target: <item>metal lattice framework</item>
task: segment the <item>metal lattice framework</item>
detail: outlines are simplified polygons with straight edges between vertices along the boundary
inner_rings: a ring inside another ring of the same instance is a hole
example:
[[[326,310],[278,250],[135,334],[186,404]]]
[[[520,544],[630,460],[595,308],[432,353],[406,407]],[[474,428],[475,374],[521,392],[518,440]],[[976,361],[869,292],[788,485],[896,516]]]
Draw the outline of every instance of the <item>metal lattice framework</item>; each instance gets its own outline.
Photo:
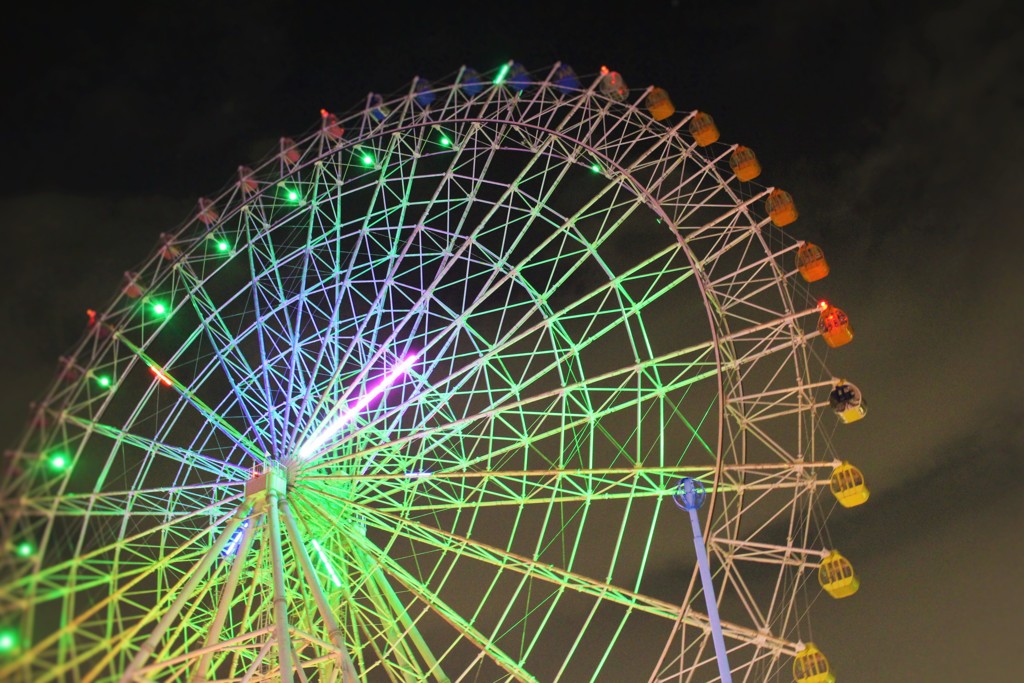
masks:
[[[807,632],[801,593],[830,548],[822,521],[833,503],[826,486],[836,459],[825,437],[837,420],[827,406],[834,380],[815,354],[817,307],[790,263],[800,240],[771,222],[763,204],[772,188],[737,180],[726,161],[735,144],[697,145],[686,127],[695,111],[656,122],[642,104],[650,87],[620,101],[601,90],[602,75],[567,85],[560,63],[546,71],[478,74],[464,68],[441,84],[415,79],[407,90],[332,117],[251,168],[161,241],[70,351],[5,468],[3,534],[9,551],[2,561],[1,618],[22,634],[17,653],[0,662],[0,679],[31,681],[469,681],[718,680],[687,521],[670,499],[682,476],[707,486],[705,537],[734,678],[750,682],[784,677]]]

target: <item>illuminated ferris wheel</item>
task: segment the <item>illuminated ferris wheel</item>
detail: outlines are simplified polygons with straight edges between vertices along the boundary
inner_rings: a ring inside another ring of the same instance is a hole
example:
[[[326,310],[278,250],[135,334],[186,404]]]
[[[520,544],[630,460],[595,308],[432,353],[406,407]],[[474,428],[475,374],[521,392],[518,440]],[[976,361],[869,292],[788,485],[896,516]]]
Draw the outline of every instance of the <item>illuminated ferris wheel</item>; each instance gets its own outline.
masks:
[[[850,562],[833,548],[823,521],[833,507],[859,505],[868,495],[860,471],[836,456],[828,434],[866,414],[859,388],[829,373],[820,357],[853,338],[845,312],[812,296],[810,283],[829,273],[820,249],[792,234],[797,212],[789,193],[757,183],[761,168],[751,149],[722,141],[710,115],[678,109],[661,87],[632,88],[606,67],[582,77],[563,63],[533,72],[511,61],[490,73],[464,68],[441,82],[418,78],[394,96],[371,94],[349,113],[322,112],[318,124],[198,203],[197,212],[128,272],[117,295],[90,312],[86,334],[65,357],[23,437],[3,463],[3,556],[0,560],[0,679],[26,681],[332,682],[587,681],[834,680],[826,659],[809,639],[808,604],[822,591],[840,598],[858,589]]]

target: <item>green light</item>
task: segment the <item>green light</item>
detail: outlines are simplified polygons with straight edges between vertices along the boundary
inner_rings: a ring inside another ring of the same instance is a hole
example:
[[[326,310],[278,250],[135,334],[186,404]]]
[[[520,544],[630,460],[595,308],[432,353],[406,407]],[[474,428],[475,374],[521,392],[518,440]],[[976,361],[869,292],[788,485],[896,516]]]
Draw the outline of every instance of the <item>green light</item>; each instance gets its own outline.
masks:
[[[442,136],[440,140],[440,144],[445,147],[449,147],[453,144],[452,143],[451,139],[446,136]]]
[[[18,640],[16,634],[10,630],[6,630],[0,633],[0,653],[9,653],[17,648]]]
[[[222,240],[217,243],[217,249],[222,252],[226,252],[231,248],[228,242]]]
[[[322,561],[327,569],[332,581],[337,587],[341,587],[341,582],[320,544],[315,539],[311,541]]]
[[[374,159],[372,155],[367,153],[362,156],[362,161],[363,165],[368,166],[373,166],[374,162]]]
[[[96,380],[100,387],[105,388],[109,388],[111,385],[111,377],[104,375],[96,376]]]
[[[601,171],[601,167],[596,163],[595,163],[590,166],[591,170],[595,173],[600,173]]]
[[[509,70],[510,65],[506,63],[501,68],[496,76],[494,80],[494,85],[500,85],[504,80]]]
[[[299,199],[299,193],[294,190],[289,190],[287,193],[287,197],[288,201],[293,202],[297,202]]]
[[[27,541],[24,541],[16,546],[16,553],[21,557],[26,558],[30,557],[34,554],[35,550],[34,545]]]
[[[69,464],[69,459],[64,453],[54,453],[49,457],[48,462],[50,468],[56,472],[60,472],[66,469]]]
[[[152,303],[152,311],[155,315],[162,316],[167,313],[167,308],[163,303],[159,302]]]

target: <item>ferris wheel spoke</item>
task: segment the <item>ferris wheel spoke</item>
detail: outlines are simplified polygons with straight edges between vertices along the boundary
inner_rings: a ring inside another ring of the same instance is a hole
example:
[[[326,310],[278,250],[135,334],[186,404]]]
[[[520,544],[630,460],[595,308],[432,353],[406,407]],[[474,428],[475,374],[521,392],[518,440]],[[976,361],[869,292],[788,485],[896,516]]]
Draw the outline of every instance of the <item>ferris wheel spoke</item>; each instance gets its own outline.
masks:
[[[176,389],[179,395],[195,408],[208,424],[214,426],[234,442],[237,446],[251,455],[256,462],[262,462],[265,457],[262,451],[229,423],[224,417],[218,414],[208,406],[191,390],[172,376],[137,346],[120,333],[115,333],[116,338],[150,368],[156,368],[162,381],[167,382]]]
[[[258,660],[258,648],[268,647],[273,642],[266,639],[273,627],[267,626],[259,630],[245,633],[221,642],[160,660],[152,662],[140,668],[136,673],[136,680],[151,681],[167,669],[172,671],[180,665],[190,666],[195,658],[204,659],[228,651],[236,652],[247,650],[257,650],[249,658],[254,661]],[[188,680],[207,682],[208,678],[203,675],[197,678],[194,677]],[[195,670],[200,671],[199,664]],[[186,680],[180,678],[176,680]]]
[[[450,605],[438,594],[417,580],[395,561],[367,540],[362,538],[356,538],[355,542],[389,575],[455,629],[484,655],[490,658],[495,664],[518,680],[539,683],[537,679],[524,668],[521,663],[498,647],[468,620]]]
[[[399,266],[402,260],[406,255],[406,251],[404,251],[396,257],[393,261],[394,264],[393,269],[397,269]],[[383,287],[379,288],[380,294],[383,295],[389,288]],[[372,309],[370,315],[366,316],[365,320],[370,320],[375,314]],[[620,225],[624,219],[620,217],[615,223],[615,225]],[[546,243],[552,239],[557,235],[557,232],[548,238],[544,242]],[[460,247],[460,249],[464,248],[472,240],[467,240],[463,242],[463,247]],[[633,202],[630,204],[631,210],[635,209],[637,203]],[[378,300],[373,303],[376,308],[378,302],[382,300],[381,296],[378,296]],[[482,296],[478,297],[478,301],[488,298],[483,294]],[[445,272],[444,266],[442,269],[438,276],[438,277]],[[449,258],[448,261],[449,263],[454,262],[454,258]],[[417,306],[415,305],[410,307],[410,310],[415,310]],[[428,288],[425,290],[429,292],[432,288],[432,286]],[[539,247],[533,252],[536,253],[541,248]],[[504,276],[501,280],[507,279],[508,276]],[[390,276],[389,274],[387,281],[390,282]],[[570,267],[569,271],[571,272],[574,269]],[[585,261],[581,259],[580,264],[581,264]],[[568,273],[562,277],[568,277]],[[580,213],[582,214],[583,210],[581,208]],[[664,287],[662,291],[667,291]],[[536,154],[534,158],[538,158]],[[592,202],[597,200],[595,198]],[[527,164],[527,168],[530,166]],[[394,273],[394,270],[390,271]]]
[[[411,520],[401,518],[357,505],[365,516],[368,524],[383,532],[401,536],[417,544],[444,550],[461,558],[472,559],[486,565],[497,567],[499,571],[510,571],[607,604],[621,606],[635,612],[641,612],[668,620],[681,619],[683,623],[708,631],[711,626],[707,615],[688,607],[680,618],[679,607],[661,600],[543,562],[538,561],[468,538]],[[765,643],[776,648],[793,647],[786,641],[740,625],[723,621],[721,625],[725,637],[744,643]]]
[[[533,424],[532,431],[511,439],[509,444],[485,454],[476,462],[493,461],[494,453],[513,452],[526,444],[522,439],[537,440],[562,433],[567,429],[586,425],[645,403],[656,401],[716,375],[718,371],[713,361],[705,361],[701,359],[709,350],[711,345],[703,344],[659,358],[599,374],[578,382],[539,392],[525,398],[478,410],[463,417],[456,417],[447,422],[392,439],[388,444],[392,447],[400,447],[407,443],[448,434],[464,439],[466,426],[502,423],[506,429],[512,424],[504,419],[511,416],[529,416]],[[382,445],[346,455],[320,458],[306,468],[320,469],[335,466],[386,448]],[[598,400],[584,411],[577,407],[576,414],[563,414],[566,408],[574,404],[574,396],[587,394]],[[404,409],[419,397],[413,396],[394,408],[389,409],[376,418],[377,422]],[[656,365],[662,375],[668,369],[678,372],[674,377],[653,379],[652,371]],[[349,438],[361,433],[364,429],[349,433]]]
[[[422,227],[417,225],[399,248],[394,244],[387,245],[386,251],[391,257],[385,260],[387,272],[378,282],[389,284]],[[368,312],[357,322],[355,331],[352,336],[353,342],[364,334],[368,324],[380,314],[382,305],[392,288],[388,286],[376,286],[376,295],[370,304]],[[335,395],[336,385],[341,379],[340,374],[334,373],[324,391],[320,392],[312,411],[319,412],[329,399]],[[363,373],[379,359],[386,348],[390,347],[397,332],[397,330],[386,340],[378,340],[378,350],[363,363]],[[384,196],[383,190],[386,178],[385,174],[380,174],[375,182],[374,201]],[[371,216],[375,212],[372,204],[370,209],[365,213],[360,234],[369,234]],[[291,442],[294,444],[304,439],[308,433],[309,425],[291,434]],[[351,273],[356,264],[355,257],[361,252],[357,249],[352,252],[348,268]],[[350,346],[344,357],[339,360],[339,367],[354,347]],[[360,249],[366,242],[366,238],[360,241]],[[405,207],[404,201],[400,206],[403,211]],[[396,144],[394,139],[388,144]],[[368,265],[372,265],[372,261],[368,261]],[[307,406],[308,400],[302,404]],[[294,423],[302,425],[300,421]]]
[[[383,626],[386,632],[385,640],[397,656],[397,663],[404,672],[415,671],[417,676],[409,678],[409,683],[416,683],[432,679],[442,683],[450,683],[450,679],[443,669],[441,664],[419,631],[417,620],[409,615],[408,606],[401,602],[379,564],[361,550],[354,548],[352,553],[354,557],[354,565],[362,576],[361,587],[375,607],[375,617]],[[387,661],[393,655],[388,651],[380,651],[382,661]],[[424,607],[420,618],[429,607]]]
[[[69,590],[82,591],[93,586],[109,583],[111,579],[110,567],[104,557],[122,550],[143,556],[148,547],[146,540],[161,534],[174,533],[175,527],[207,517],[220,519],[209,527],[201,527],[195,535],[183,538],[182,542],[172,550],[171,558],[188,550],[220,523],[230,519],[231,515],[223,512],[224,508],[240,500],[242,494],[237,494],[198,509],[179,514],[164,522],[91,549],[82,551],[72,558],[40,568],[32,573],[4,585],[4,593],[13,595],[29,586],[43,585],[54,591],[52,595],[37,595],[37,599],[44,601],[66,594]],[[95,583],[84,585],[77,583],[68,584],[66,572],[86,571],[94,577]],[[137,578],[147,576],[154,568],[140,565],[121,571],[118,576]]]
[[[377,566],[346,541],[320,544],[313,542],[335,585],[347,596],[346,602],[352,609],[351,616],[359,625],[350,632],[364,632],[368,644],[373,647],[381,663],[398,671],[418,670],[420,674],[410,679],[411,683],[420,683],[430,678],[442,683],[448,683],[448,679],[437,658],[419,631],[417,623],[422,616],[411,616]],[[332,524],[336,523],[324,509],[302,496],[299,501],[315,516]],[[355,590],[366,596],[373,607],[370,611],[359,609],[365,616],[358,618],[354,614],[359,603],[350,592]],[[344,550],[345,569],[338,575],[333,568],[330,548]],[[310,584],[317,580],[310,564],[308,571],[311,575]],[[290,510],[288,514],[293,520],[289,526],[298,526]],[[301,537],[296,527],[293,540]],[[383,635],[386,645],[376,642]],[[409,673],[397,677],[405,680]],[[334,621],[332,615],[324,621]],[[329,610],[325,599],[324,610]]]
[[[421,431],[417,435],[398,438],[394,441],[395,445],[431,434],[485,420],[493,420],[510,411],[522,411],[542,401],[551,402],[539,408],[539,416],[559,415],[558,403],[578,392],[604,398],[600,406],[592,412],[566,424],[562,428],[594,420],[616,411],[632,407],[640,402],[659,399],[662,395],[679,390],[716,375],[718,371],[714,361],[706,361],[707,370],[688,377],[690,368],[700,367],[699,358],[714,348],[712,342],[689,347],[633,366],[627,366],[549,391],[538,393],[528,398],[506,403],[495,409],[480,410],[474,415],[452,420],[448,424]],[[757,352],[727,363],[725,368],[739,368],[750,365],[756,359],[792,348],[791,342],[783,342],[775,346],[764,346],[776,337],[773,332],[764,338],[763,331],[776,329],[781,321],[775,321],[733,332],[718,341],[725,342],[755,338],[762,347]],[[635,399],[620,401],[620,397],[631,393],[630,382],[634,380],[649,380],[649,371],[656,367],[661,372],[682,366],[684,371],[675,378],[670,378]],[[319,459],[313,465],[318,467],[335,465],[353,456]],[[685,356],[695,355],[698,360],[685,361]],[[813,313],[815,308],[791,317]],[[622,380],[613,384],[606,384],[610,380]],[[406,404],[411,403],[416,397],[409,399]]]
[[[342,683],[357,683],[357,676],[343,636],[343,632],[330,606],[316,573],[313,568],[302,535],[286,500],[281,499],[278,504],[280,515],[284,522],[284,528],[291,540],[294,554],[297,559],[307,586],[313,597],[331,643],[338,653],[338,665],[342,672]]]
[[[212,600],[204,600],[211,592],[215,582],[207,574],[244,521],[248,513],[248,506],[243,504],[234,513],[211,546],[202,553],[194,564],[185,571],[175,585],[169,586],[162,598],[145,614],[135,620],[133,624],[108,643],[109,652],[94,665],[92,672],[100,672],[117,654],[131,650],[131,640],[144,627],[155,621],[146,640],[136,647],[131,659],[122,671],[120,681],[125,682],[131,681],[148,660],[156,654],[156,649],[176,621],[189,619],[201,605],[211,604]],[[164,604],[172,594],[176,596],[169,604]],[[190,607],[183,615],[182,611],[191,599]],[[196,639],[200,635],[193,630],[191,640]],[[220,567],[213,567],[214,576],[219,572]]]
[[[270,451],[258,422],[253,415],[253,410],[264,416],[269,413],[271,404],[270,396],[254,396],[241,392],[240,383],[246,378],[252,377],[256,374],[245,357],[239,351],[234,337],[229,330],[221,315],[221,308],[214,303],[202,280],[193,272],[186,262],[176,270],[189,292],[188,298],[201,322],[201,327],[205,332],[220,366],[246,422],[257,440],[256,444],[263,453]]]
[[[337,268],[328,268],[322,277],[320,284],[324,297],[329,300],[330,314],[324,316],[323,328],[328,331],[322,339],[310,374],[311,378],[310,387],[317,386],[314,380],[320,371],[343,367],[356,351],[355,344],[359,336],[354,323],[343,321],[348,293],[342,285],[353,277],[354,259],[350,258],[343,271]],[[329,389],[306,391],[296,409],[296,414],[308,420],[313,404],[318,405],[329,392]],[[365,231],[359,231],[355,237],[356,242],[352,252],[359,252],[366,237]],[[351,341],[346,346],[342,339],[342,334],[351,326],[353,330],[350,336]],[[336,253],[339,246],[325,241],[324,247]],[[334,229],[339,235],[342,228],[339,224]],[[289,437],[292,443],[297,443],[294,434]],[[328,380],[328,388],[333,380]],[[330,290],[334,290],[333,296]]]
[[[158,440],[143,436],[135,432],[124,430],[115,426],[94,421],[74,415],[65,415],[65,420],[87,431],[107,437],[118,445],[128,445],[139,449],[144,453],[150,453],[217,476],[220,481],[232,482],[244,480],[248,475],[248,469],[178,446],[171,445]]]
[[[243,566],[249,554],[251,545],[256,534],[255,523],[242,526],[242,534],[226,580],[216,603],[216,611],[206,631],[202,652],[191,679],[191,683],[207,683],[209,667],[216,648],[224,648],[229,644],[220,642],[222,630],[229,611],[234,603],[234,598]]]
[[[263,391],[268,403],[268,429],[271,441],[276,447],[280,447],[281,433],[285,428],[284,419],[277,407],[274,397],[274,388],[281,389],[281,383],[272,371],[271,364],[268,360],[276,355],[278,346],[271,336],[272,327],[266,324],[279,299],[285,298],[280,289],[274,290],[274,300],[267,301],[265,292],[267,280],[280,287],[279,274],[275,271],[258,274],[263,265],[260,248],[270,249],[269,263],[274,264],[273,247],[268,238],[265,248],[260,243],[269,233],[268,222],[256,205],[256,210],[242,211],[240,215],[243,223],[239,230],[240,235],[244,235],[248,248],[246,252],[251,281],[249,286],[254,315],[250,333],[255,335],[260,359],[265,359],[260,365],[259,371]]]
[[[115,565],[94,567],[100,578],[94,583],[84,585],[72,579],[68,586],[58,572],[70,570],[74,572],[87,560],[92,559],[94,565],[101,565],[96,560],[111,551],[131,548],[134,553],[138,553],[145,548],[134,547],[133,542],[156,533],[157,528],[90,552],[86,555],[42,570],[28,578],[34,586],[46,581],[63,589],[64,594],[70,591],[87,592],[95,585],[108,585],[112,587],[105,598],[90,601],[87,607],[26,650],[25,657],[34,657],[61,639],[92,622],[88,621],[101,611],[125,599],[131,589],[162,570],[180,555],[187,560],[196,553],[196,545],[209,535],[209,528],[204,528],[175,547],[166,549],[164,563],[158,566],[146,565],[118,571]],[[113,647],[102,642],[94,652],[102,651],[106,653],[91,669],[93,676],[120,651],[120,647]],[[215,524],[225,523],[234,524],[233,519],[241,523],[239,509],[219,518]],[[131,629],[133,633],[156,614],[159,606],[153,605],[144,620],[135,622]],[[15,662],[0,667],[0,678],[10,675]],[[61,669],[57,668],[37,680],[41,683],[61,673]],[[206,562],[212,557],[208,549],[199,549],[200,562]],[[66,662],[65,666],[69,667],[86,660],[87,655],[79,655],[76,661]],[[179,589],[190,577],[186,573],[178,583]],[[48,598],[37,594],[35,598],[45,603]],[[114,589],[113,587],[119,579],[123,582]],[[195,575],[197,581],[203,577],[200,573]],[[226,544],[227,535],[221,534]],[[196,584],[190,584],[193,591]],[[161,527],[171,527],[170,523]]]
[[[88,493],[68,493],[0,501],[0,508],[15,510],[24,515],[53,516],[123,516],[125,510],[131,508],[133,515],[167,517],[168,500],[172,493],[175,504],[185,509],[192,509],[207,505],[215,494],[225,490],[237,489],[243,482],[218,482],[206,484],[189,484],[173,487],[158,487],[120,491],[96,491]]]
[[[709,493],[725,495],[756,491],[778,491],[828,486],[830,479],[808,479],[804,471],[834,467],[834,463],[814,462],[810,463],[674,465],[647,465],[643,467],[555,468],[540,470],[469,471],[445,470],[430,471],[416,470],[400,474],[311,476],[307,480],[356,481],[372,486],[377,493],[360,494],[361,501],[387,513],[543,505],[618,499],[674,496],[681,477],[689,477],[706,483]],[[711,484],[716,473],[722,474],[717,484]],[[324,489],[322,495],[332,497],[330,490]]]

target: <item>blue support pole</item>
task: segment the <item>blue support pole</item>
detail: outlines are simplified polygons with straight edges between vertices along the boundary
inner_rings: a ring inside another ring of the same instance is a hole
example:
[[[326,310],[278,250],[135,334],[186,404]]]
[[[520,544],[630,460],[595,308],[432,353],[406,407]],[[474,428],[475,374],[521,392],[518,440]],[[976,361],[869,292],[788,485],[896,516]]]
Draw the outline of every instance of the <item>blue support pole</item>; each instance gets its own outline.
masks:
[[[684,478],[679,482],[675,496],[676,505],[687,511],[690,517],[694,542],[707,610],[710,622],[720,677],[723,683],[732,683],[730,667],[728,661],[712,579],[709,560],[704,545],[700,523],[697,512],[705,500],[706,493],[702,486],[690,478]]]

